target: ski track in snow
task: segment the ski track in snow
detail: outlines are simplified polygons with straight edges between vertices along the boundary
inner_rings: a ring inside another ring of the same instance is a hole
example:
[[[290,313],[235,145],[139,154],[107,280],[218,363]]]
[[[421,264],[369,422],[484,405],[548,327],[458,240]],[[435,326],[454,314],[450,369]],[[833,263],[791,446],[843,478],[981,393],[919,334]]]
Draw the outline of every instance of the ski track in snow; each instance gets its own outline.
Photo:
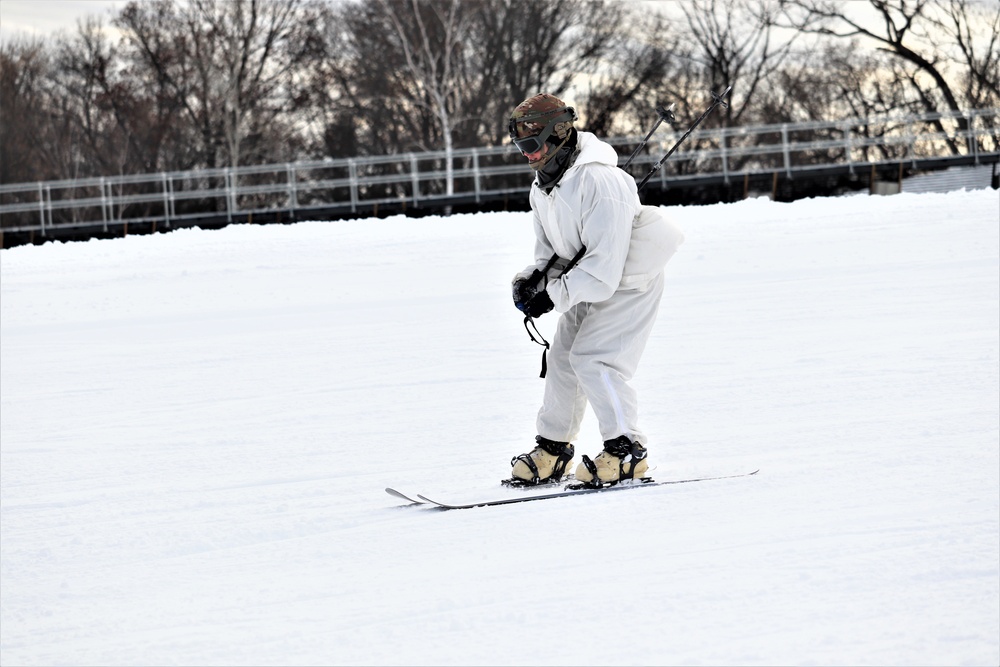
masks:
[[[383,492],[385,486],[451,501],[504,496],[509,458],[530,448],[541,389],[538,354],[509,301],[509,278],[531,261],[532,231],[526,212],[242,227],[3,250],[0,254],[0,384],[0,649],[4,665],[555,664],[730,664],[997,665],[1000,661],[1000,204],[996,190],[946,194],[814,199],[785,204],[762,200],[669,210],[688,238],[668,267],[662,312],[635,381],[657,479],[762,471],[754,477],[449,512],[407,505]],[[589,414],[576,449],[592,455],[601,449],[596,424]],[[554,316],[538,321],[551,334]]]

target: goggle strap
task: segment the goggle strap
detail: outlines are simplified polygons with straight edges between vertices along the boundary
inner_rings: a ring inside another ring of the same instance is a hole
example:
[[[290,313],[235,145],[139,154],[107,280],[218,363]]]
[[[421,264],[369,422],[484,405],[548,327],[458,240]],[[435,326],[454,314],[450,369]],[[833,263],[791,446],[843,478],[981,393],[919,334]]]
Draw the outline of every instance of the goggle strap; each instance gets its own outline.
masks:
[[[512,118],[516,123],[533,122],[545,119],[554,114],[567,115],[571,117],[558,120],[576,120],[576,114],[573,107],[565,106],[554,110],[534,112],[534,115],[527,115],[516,119]]]

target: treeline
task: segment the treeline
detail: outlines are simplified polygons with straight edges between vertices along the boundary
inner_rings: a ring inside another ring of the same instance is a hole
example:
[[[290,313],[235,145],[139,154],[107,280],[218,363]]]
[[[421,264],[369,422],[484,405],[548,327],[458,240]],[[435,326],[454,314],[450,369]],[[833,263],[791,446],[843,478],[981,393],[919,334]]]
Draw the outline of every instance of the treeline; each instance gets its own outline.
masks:
[[[506,141],[506,118],[514,103],[543,90],[575,102],[585,128],[603,134],[636,134],[653,123],[656,105],[675,102],[679,126],[699,115],[709,92],[732,84],[731,105],[710,117],[705,126],[727,126],[857,117],[889,112],[951,111],[1000,106],[1000,6],[993,0],[683,0],[662,5],[616,0],[138,0],[127,5],[107,23],[95,16],[51,41],[16,39],[0,44],[0,184],[495,145]],[[958,153],[968,148],[956,139],[946,149]]]

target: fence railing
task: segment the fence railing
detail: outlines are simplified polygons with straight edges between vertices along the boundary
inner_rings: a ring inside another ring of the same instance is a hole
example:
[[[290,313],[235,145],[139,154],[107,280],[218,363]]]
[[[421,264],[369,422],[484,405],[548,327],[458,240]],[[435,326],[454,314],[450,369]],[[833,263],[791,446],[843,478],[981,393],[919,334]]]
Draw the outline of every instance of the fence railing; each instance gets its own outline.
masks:
[[[361,212],[386,207],[401,210],[451,202],[479,202],[515,193],[524,193],[531,175],[512,146],[494,147],[225,168],[0,185],[0,232],[47,232],[86,227],[108,228],[150,221],[165,227],[208,216],[225,221],[285,213],[301,220],[312,212]],[[793,174],[798,171],[837,164],[852,169],[887,163],[913,163],[932,157],[966,155],[975,163],[986,157],[995,162],[1000,148],[1000,107],[960,112],[754,126],[695,131],[648,185],[663,188],[711,175],[725,180],[759,174]],[[638,181],[684,132],[682,128],[674,132],[661,130],[629,167]],[[628,155],[640,138],[631,136],[608,139],[621,154]]]

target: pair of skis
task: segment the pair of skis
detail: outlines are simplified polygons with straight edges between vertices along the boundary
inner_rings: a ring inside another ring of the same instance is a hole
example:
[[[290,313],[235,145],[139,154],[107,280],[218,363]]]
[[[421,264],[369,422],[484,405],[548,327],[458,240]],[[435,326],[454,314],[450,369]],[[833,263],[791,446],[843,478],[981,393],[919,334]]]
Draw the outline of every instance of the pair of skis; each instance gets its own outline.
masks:
[[[556,492],[533,495],[521,495],[498,499],[486,500],[468,503],[449,503],[435,500],[421,494],[409,495],[388,487],[384,490],[390,495],[414,505],[426,505],[444,510],[459,509],[468,509],[478,507],[495,506],[580,495],[675,484],[728,479],[756,475],[759,469],[752,472],[730,475],[658,481],[649,478],[621,482],[613,485],[598,488],[574,486],[563,486]]]

